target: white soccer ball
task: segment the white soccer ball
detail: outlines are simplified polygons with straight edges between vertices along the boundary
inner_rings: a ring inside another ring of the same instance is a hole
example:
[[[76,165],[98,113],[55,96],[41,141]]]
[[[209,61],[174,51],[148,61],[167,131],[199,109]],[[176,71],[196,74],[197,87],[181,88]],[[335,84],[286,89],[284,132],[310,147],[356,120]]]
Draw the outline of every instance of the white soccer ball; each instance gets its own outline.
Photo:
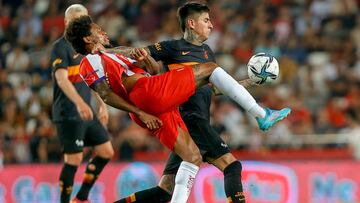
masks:
[[[277,60],[272,55],[265,53],[259,53],[254,55],[250,58],[250,59],[247,65],[248,71],[248,75],[251,80],[257,84],[267,84],[275,82],[279,75],[279,65]]]

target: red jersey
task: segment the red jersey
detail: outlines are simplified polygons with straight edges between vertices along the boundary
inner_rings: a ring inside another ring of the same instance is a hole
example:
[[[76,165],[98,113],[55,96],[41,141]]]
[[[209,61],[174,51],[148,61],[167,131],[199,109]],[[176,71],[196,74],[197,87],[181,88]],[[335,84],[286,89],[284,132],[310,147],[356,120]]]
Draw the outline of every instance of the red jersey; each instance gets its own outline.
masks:
[[[165,73],[157,76],[140,78],[133,87],[131,92],[127,92],[122,82],[121,78],[123,74],[130,76],[136,73],[146,73],[144,71],[135,66],[131,60],[121,55],[105,53],[100,54],[90,54],[83,58],[80,64],[80,75],[88,86],[94,89],[95,85],[101,81],[106,80],[111,89],[119,96],[146,112],[154,115],[161,119],[163,123],[162,127],[152,131],[153,134],[159,138],[161,143],[173,150],[178,134],[178,126],[187,132],[187,129],[179,114],[178,107],[181,103],[187,101],[190,96],[194,94],[195,90],[195,84],[194,75],[191,67],[186,67]],[[132,119],[141,126],[146,127],[139,118],[134,115],[130,114]]]
[[[89,54],[83,58],[80,64],[80,75],[85,82],[90,88],[94,89],[96,84],[104,80],[106,80],[111,89],[118,95],[123,98],[129,101],[128,94],[122,82],[122,74],[127,74],[125,75],[130,76],[136,73],[140,73],[145,74],[146,72],[132,63],[136,62],[136,61],[119,54],[103,53],[97,54]]]

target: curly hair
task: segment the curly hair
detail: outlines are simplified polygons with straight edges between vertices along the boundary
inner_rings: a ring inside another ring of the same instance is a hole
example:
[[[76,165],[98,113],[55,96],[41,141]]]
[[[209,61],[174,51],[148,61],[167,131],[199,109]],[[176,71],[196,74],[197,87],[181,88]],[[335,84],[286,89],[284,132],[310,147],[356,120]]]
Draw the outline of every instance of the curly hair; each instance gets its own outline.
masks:
[[[90,16],[86,15],[75,19],[70,22],[65,31],[65,39],[70,42],[70,43],[77,53],[84,55],[88,54],[87,50],[86,49],[86,44],[83,38],[91,35],[91,25],[93,22]]]
[[[186,20],[190,15],[203,13],[204,12],[210,12],[210,10],[208,6],[199,2],[189,2],[185,4],[178,9],[178,17],[180,26],[182,31],[185,32],[186,24]]]

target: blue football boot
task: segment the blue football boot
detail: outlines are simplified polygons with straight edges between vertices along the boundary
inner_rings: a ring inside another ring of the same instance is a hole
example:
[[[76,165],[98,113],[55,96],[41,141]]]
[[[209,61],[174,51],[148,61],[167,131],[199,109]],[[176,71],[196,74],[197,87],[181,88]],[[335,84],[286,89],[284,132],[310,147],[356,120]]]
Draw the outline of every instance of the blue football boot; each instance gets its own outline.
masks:
[[[260,129],[263,131],[266,131],[279,121],[282,120],[290,114],[291,110],[290,108],[286,108],[279,110],[274,110],[267,108],[265,108],[266,114],[264,118],[256,118],[257,121]]]

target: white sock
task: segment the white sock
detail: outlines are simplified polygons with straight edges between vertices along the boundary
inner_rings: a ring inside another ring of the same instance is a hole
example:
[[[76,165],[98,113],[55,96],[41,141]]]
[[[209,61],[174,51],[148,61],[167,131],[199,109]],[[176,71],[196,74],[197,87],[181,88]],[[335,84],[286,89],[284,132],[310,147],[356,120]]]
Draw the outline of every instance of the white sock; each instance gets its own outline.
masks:
[[[209,81],[223,94],[229,97],[241,106],[254,117],[264,118],[266,114],[265,110],[262,107],[258,105],[256,101],[248,91],[233,78],[220,67],[217,67],[212,73],[210,76]]]
[[[175,178],[175,186],[171,201],[171,203],[186,203],[191,191],[193,185],[195,180],[195,177],[199,169],[199,167],[191,163],[184,161],[182,161]]]

